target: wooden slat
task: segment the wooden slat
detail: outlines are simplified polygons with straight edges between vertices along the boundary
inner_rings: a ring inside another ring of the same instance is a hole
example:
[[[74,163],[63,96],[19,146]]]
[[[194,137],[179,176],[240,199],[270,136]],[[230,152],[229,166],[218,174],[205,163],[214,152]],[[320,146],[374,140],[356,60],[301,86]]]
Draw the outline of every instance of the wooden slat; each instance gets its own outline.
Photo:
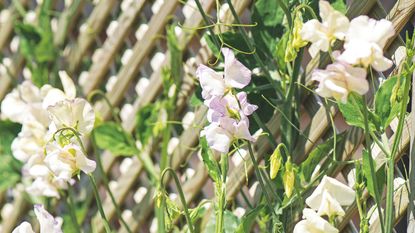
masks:
[[[112,89],[107,95],[110,102],[115,106],[119,104],[132,80],[135,78],[143,61],[145,57],[149,55],[152,49],[154,48],[157,37],[157,34],[161,32],[169,18],[168,16],[175,10],[177,5],[180,2],[177,0],[171,0],[165,2],[160,10],[154,15],[152,17],[149,23],[149,28],[145,33],[142,40],[138,41],[133,48],[133,53],[127,64],[122,67],[118,74],[118,78],[117,82]],[[98,102],[96,109],[101,113],[104,118],[108,118],[110,115],[110,110],[108,106],[102,102],[99,104]]]
[[[133,2],[129,8],[121,14],[118,20],[118,25],[116,29],[113,34],[109,35],[102,47],[102,54],[99,60],[93,63],[89,70],[87,80],[83,88],[84,95],[87,95],[94,89],[98,86],[106,74],[110,66],[110,64],[114,59],[114,58],[119,51],[127,35],[131,32],[132,28],[142,9],[146,1],[144,0],[138,0],[140,1]]]
[[[105,23],[108,21],[108,17],[117,2],[116,0],[100,0],[92,12],[86,23],[86,30],[82,31],[79,36],[76,44],[72,49],[71,47],[67,58],[69,71],[72,75],[76,71],[81,63],[83,57],[94,41],[97,36],[101,31],[104,27]]]

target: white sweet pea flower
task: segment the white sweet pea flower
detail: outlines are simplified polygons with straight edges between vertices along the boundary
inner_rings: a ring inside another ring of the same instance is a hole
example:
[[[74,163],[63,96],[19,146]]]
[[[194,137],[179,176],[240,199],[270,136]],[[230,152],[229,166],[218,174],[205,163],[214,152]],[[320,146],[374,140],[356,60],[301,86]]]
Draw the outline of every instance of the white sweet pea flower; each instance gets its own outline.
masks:
[[[60,197],[59,193],[59,189],[67,189],[66,183],[64,187],[57,185],[54,181],[53,183],[53,178],[52,176],[48,178],[41,177],[35,178],[31,184],[26,188],[26,192],[30,193],[30,195],[37,196],[53,197],[58,198]]]
[[[326,190],[323,191],[323,192],[321,205],[317,211],[317,214],[321,216],[344,216],[345,213],[343,209],[337,200],[332,197],[330,193]]]
[[[72,100],[64,100],[59,102],[52,106],[49,106],[47,109],[53,122],[57,129],[65,128],[66,127],[70,127],[76,130],[82,134],[89,134],[92,130],[94,125],[95,119],[95,115],[94,111],[92,107],[86,100],[80,98],[76,98]]]
[[[366,70],[362,68],[357,67],[353,67],[347,64],[340,62],[336,62],[336,63],[328,65],[325,70],[315,69],[312,74],[312,79],[319,82],[319,85],[316,91],[320,96],[328,98],[333,97],[338,100],[346,104],[348,95],[351,92],[355,92],[361,95],[365,94],[369,89],[369,84],[366,78]]]
[[[208,100],[215,96],[223,96],[228,90],[232,88],[236,88],[240,89],[248,85],[251,79],[251,71],[240,62],[236,58],[232,51],[228,48],[222,48],[222,52],[224,57],[225,62],[224,66],[224,72],[217,72],[212,69],[208,67],[203,65],[199,65],[196,74],[200,82],[202,89],[202,97],[206,100]]]
[[[43,106],[46,110],[48,106],[55,105],[55,104],[60,101],[67,100],[71,100],[75,99],[76,95],[76,88],[74,83],[67,73],[64,71],[59,71],[59,76],[63,87],[63,91],[59,89],[51,87],[48,87],[48,84],[43,87],[42,87],[44,94],[43,102]]]
[[[345,213],[339,209],[339,206],[347,206],[352,204],[355,198],[355,194],[354,190],[337,180],[328,176],[324,176],[317,188],[314,191],[306,200],[306,204],[313,209],[319,211],[319,214],[326,214],[330,216],[333,214],[339,214],[341,215]]]
[[[42,205],[40,205],[36,204],[34,207],[34,211],[37,218],[39,222],[40,228],[40,233],[61,233],[63,232],[61,228],[63,222],[61,218],[54,218],[51,214],[46,211]],[[14,229],[12,233],[34,233],[34,232],[31,225],[27,222],[23,222],[23,223],[18,226],[18,227]]]
[[[62,180],[69,181],[72,179],[72,176],[80,171],[82,171],[88,174],[94,171],[96,167],[95,161],[88,159],[77,144],[71,143],[62,147],[55,141],[46,145],[46,152],[45,163],[52,172],[57,178]]]
[[[30,223],[29,223],[25,221],[26,222],[23,222],[12,231],[12,233],[35,233]]]
[[[376,70],[381,72],[389,69],[392,65],[392,61],[383,56],[383,49],[385,46],[388,39],[395,35],[395,31],[393,25],[390,21],[383,19],[378,21],[367,16],[359,16],[351,21],[349,29],[347,33],[344,46],[345,50],[338,59],[353,65],[361,65],[367,68],[367,67],[371,66]]]
[[[11,92],[5,96],[4,100],[1,103],[1,110],[2,118],[8,119],[14,122],[23,124],[26,119],[30,117],[30,105],[35,104],[41,104],[42,98],[39,88],[34,85],[31,81],[26,80],[20,85]]]
[[[304,220],[298,222],[294,228],[293,233],[336,233],[340,232],[333,226],[323,218],[321,217],[313,210],[307,208],[303,210],[303,216]]]
[[[312,57],[316,56],[319,51],[327,52],[332,44],[336,39],[343,40],[349,27],[349,21],[347,17],[340,12],[333,9],[329,2],[321,0],[319,1],[320,16],[323,22],[320,22],[316,19],[308,20],[303,26],[300,33],[302,40],[308,41],[312,43],[309,49],[310,54]]]
[[[19,160],[23,162],[27,162],[32,155],[43,153],[43,148],[46,143],[46,139],[47,129],[45,125],[47,125],[49,121],[48,117],[42,116],[41,118],[47,118],[42,120],[39,116],[36,121],[35,118],[37,117],[31,117],[31,119],[25,120],[22,126],[22,130],[18,135],[13,141],[11,147],[14,157]],[[40,108],[39,111],[31,111],[33,112],[32,116],[38,115],[45,115],[47,112]],[[43,123],[40,122],[43,121]]]
[[[45,163],[45,157],[43,153],[41,154],[32,155],[23,167],[22,172],[24,178],[26,179],[33,180],[31,184],[25,190],[32,195],[37,196],[41,196],[54,197],[59,198],[59,189],[67,189],[68,185],[68,181],[56,177]],[[74,182],[71,179],[69,182],[70,183]]]

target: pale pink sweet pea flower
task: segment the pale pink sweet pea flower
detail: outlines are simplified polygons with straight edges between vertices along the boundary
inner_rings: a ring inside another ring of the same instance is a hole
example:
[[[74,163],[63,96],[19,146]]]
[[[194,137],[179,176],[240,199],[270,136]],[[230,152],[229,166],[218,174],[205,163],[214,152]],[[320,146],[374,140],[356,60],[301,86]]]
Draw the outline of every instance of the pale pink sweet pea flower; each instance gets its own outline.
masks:
[[[43,205],[39,205],[37,203],[34,207],[34,211],[37,218],[39,222],[40,228],[40,233],[61,233],[63,232],[61,228],[63,222],[61,218],[55,218],[49,213],[44,209]],[[12,233],[34,233],[32,226],[27,222],[24,222],[14,229]]]
[[[222,52],[224,57],[224,72],[217,72],[210,68],[204,65],[199,65],[196,74],[198,78],[202,88],[202,96],[206,101],[216,96],[223,96],[226,92],[232,88],[236,88],[240,89],[248,85],[251,79],[251,71],[240,62],[236,58],[233,52],[228,48],[222,48]]]
[[[204,128],[201,132],[201,136],[205,136],[209,147],[221,153],[228,153],[230,147],[232,143],[235,139],[243,139],[248,140],[254,142],[256,139],[250,134],[249,129],[249,122],[246,117],[239,121],[235,119],[227,117],[223,117],[219,119],[219,122],[213,122]]]
[[[321,0],[319,1],[320,16],[323,22],[320,22],[316,19],[308,20],[303,26],[300,32],[301,38],[312,43],[309,49],[310,54],[312,57],[316,56],[319,51],[327,52],[332,44],[336,39],[343,40],[349,27],[349,21],[347,17],[340,12],[333,9],[329,2]]]
[[[229,146],[230,148],[233,139],[232,135],[228,131],[221,127],[220,127],[219,123],[217,123],[213,122],[205,127],[201,132],[200,134],[202,137],[205,136],[208,144],[210,148],[221,153],[227,153],[229,150]]]
[[[81,134],[89,134],[92,130],[94,125],[95,119],[95,115],[94,111],[92,107],[86,100],[80,98],[76,98],[72,100],[65,100],[58,102],[54,105],[47,108],[48,111],[53,122],[57,129],[60,129],[66,127],[70,127],[76,130]]]
[[[340,62],[336,62],[336,63],[328,65],[326,69],[324,70],[317,69],[313,71],[312,76],[312,80],[320,82],[316,91],[320,96],[328,98],[333,97],[337,100],[339,100],[343,103],[346,103],[349,92],[355,92],[361,95],[365,94],[369,89],[369,85],[366,79],[367,74],[365,69],[358,67],[354,67],[350,65]]]
[[[221,118],[226,116],[231,118],[235,118],[235,117],[240,119],[244,116],[248,116],[252,114],[258,107],[258,106],[248,103],[247,96],[246,92],[240,92],[235,95],[229,93],[222,97],[213,97],[209,103],[208,107],[210,107],[208,111],[207,116],[209,122],[217,122]]]
[[[367,16],[359,16],[351,21],[349,29],[347,32],[344,46],[345,50],[338,58],[341,61],[343,61],[353,65],[361,65],[366,68],[371,66],[376,70],[381,72],[388,69],[392,66],[393,62],[383,56],[383,49],[385,46],[388,39],[394,36],[395,32],[393,25],[390,21],[383,19],[378,21]]]
[[[293,233],[338,233],[339,231],[327,221],[323,218],[318,215],[314,210],[307,208],[303,210],[303,216],[304,220],[301,221],[296,224],[294,228]]]
[[[338,208],[338,206],[335,208],[327,208],[323,206],[331,203],[335,200],[341,206],[347,206],[352,204],[355,198],[355,191],[348,186],[333,178],[326,176],[324,176],[317,188],[314,191],[306,200],[306,204],[310,207],[315,210],[321,210],[320,214],[328,214],[328,215],[332,214],[327,212],[331,210],[335,212],[332,213],[341,213]],[[327,192],[330,196],[325,194]]]

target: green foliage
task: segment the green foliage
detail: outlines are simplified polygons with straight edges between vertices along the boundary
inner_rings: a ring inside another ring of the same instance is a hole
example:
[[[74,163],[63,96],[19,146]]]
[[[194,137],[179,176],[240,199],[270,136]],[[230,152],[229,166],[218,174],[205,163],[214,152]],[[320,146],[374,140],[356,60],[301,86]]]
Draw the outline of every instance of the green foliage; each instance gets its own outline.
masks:
[[[140,141],[143,145],[147,144],[147,143],[152,136],[158,134],[160,130],[160,127],[156,127],[158,122],[159,116],[161,110],[161,106],[160,102],[155,102],[157,103],[150,104],[142,108],[137,112],[136,119],[136,124],[135,133],[136,139]]]
[[[378,117],[379,115],[381,130],[385,131],[385,128],[389,126],[390,122],[398,115],[403,98],[404,76],[393,76],[388,79],[384,82],[382,84],[379,88],[375,95],[375,112]]]
[[[301,163],[300,168],[303,177],[305,181],[310,182],[311,176],[316,166],[321,163],[321,161],[328,157],[329,155],[333,153],[333,149],[334,137],[331,137],[331,138],[320,144],[315,147],[309,154],[306,160]],[[338,143],[343,140],[344,140],[344,134],[341,134],[336,136],[336,143]]]
[[[238,218],[231,212],[227,210],[225,210],[224,215],[224,233],[235,233],[238,227],[240,222]],[[216,225],[215,220],[215,216],[213,213],[210,217],[209,221],[205,230],[205,233],[215,233],[215,227]]]
[[[1,192],[11,187],[19,181],[21,176],[20,171],[22,164],[12,156],[11,146],[12,142],[17,135],[20,130],[21,126],[19,124],[13,123],[9,121],[0,121],[0,158],[2,162],[0,164],[0,192]]]
[[[116,155],[130,156],[134,155],[138,153],[138,149],[136,148],[134,140],[131,134],[127,133],[119,124],[112,122],[105,122],[100,125],[93,130],[93,137],[95,141],[97,146],[101,149],[105,149],[111,152]]]
[[[56,60],[58,54],[53,44],[53,33],[51,28],[49,12],[51,7],[51,0],[47,0],[42,3],[42,6],[39,15],[39,20],[38,25],[34,25],[25,23],[16,23],[15,30],[20,39],[20,51],[27,61],[27,65],[32,73],[32,80],[34,84],[40,87],[41,86],[48,83],[49,71],[49,65]]]
[[[278,40],[276,39],[281,37],[284,31],[284,27],[282,24],[284,17],[284,13],[277,1],[259,0],[255,2],[252,13],[251,20],[252,22],[257,23],[257,26],[252,28],[252,35],[259,55],[263,58],[272,58],[275,53]]]
[[[212,153],[207,143],[206,138],[202,137],[200,141],[201,147],[202,148],[201,153],[203,161],[207,169],[210,176],[213,180],[216,184],[217,183],[221,182],[221,172],[219,166]]]
[[[242,218],[238,227],[235,232],[236,233],[247,233],[251,232],[251,229],[253,226],[257,217],[262,210],[266,208],[263,207],[265,207],[264,205],[260,205],[246,213]]]
[[[330,2],[332,6],[335,10],[339,11],[344,14],[347,12],[347,5],[345,1],[346,0],[331,0]]]
[[[363,161],[362,165],[363,174],[366,179],[366,186],[370,195],[375,198],[375,192],[378,192],[380,195],[386,182],[386,173],[384,164],[380,169],[379,168],[376,172],[376,177],[372,177],[370,170],[369,154],[366,149],[363,152]],[[375,190],[374,182],[372,181],[375,179],[377,180],[377,184],[379,185],[378,190]],[[373,162],[376,168],[376,162],[374,159]]]
[[[363,129],[365,128],[364,123],[364,108],[367,108],[366,103],[364,103],[363,98],[359,95],[353,92],[349,94],[348,98],[347,103],[343,103],[339,102],[338,103],[339,108],[347,123],[350,125],[359,127]],[[374,131],[378,128],[379,122],[379,117],[378,117],[373,113],[369,111],[369,129],[370,131]]]

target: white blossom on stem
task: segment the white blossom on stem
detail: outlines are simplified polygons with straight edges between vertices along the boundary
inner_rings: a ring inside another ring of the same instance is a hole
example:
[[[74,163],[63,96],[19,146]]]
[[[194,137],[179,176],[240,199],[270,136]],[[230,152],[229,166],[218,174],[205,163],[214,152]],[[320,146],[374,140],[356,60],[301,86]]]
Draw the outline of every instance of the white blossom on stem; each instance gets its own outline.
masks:
[[[336,39],[343,40],[349,27],[349,21],[347,17],[340,12],[333,9],[329,2],[320,0],[319,3],[320,16],[322,20],[322,23],[315,19],[310,20],[303,24],[300,34],[303,40],[308,41],[312,43],[309,49],[310,54],[312,57],[316,56],[319,51],[327,52],[332,44]]]

